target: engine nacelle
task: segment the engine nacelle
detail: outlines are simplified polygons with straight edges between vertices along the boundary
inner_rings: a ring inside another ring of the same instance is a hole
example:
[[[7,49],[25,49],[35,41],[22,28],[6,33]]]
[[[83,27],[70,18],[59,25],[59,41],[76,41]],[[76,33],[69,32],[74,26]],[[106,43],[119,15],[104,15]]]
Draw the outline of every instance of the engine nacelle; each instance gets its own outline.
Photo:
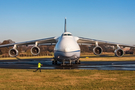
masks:
[[[103,51],[103,49],[99,46],[97,46],[93,48],[93,53],[96,55],[100,55]]]
[[[38,55],[40,52],[40,48],[36,46],[35,46],[31,48],[31,51],[32,55]]]
[[[9,54],[11,57],[15,57],[18,56],[18,50],[17,49],[13,49],[13,48],[9,50]]]
[[[116,49],[114,52],[117,57],[122,57],[124,55],[124,51],[123,50],[119,48],[120,49]]]

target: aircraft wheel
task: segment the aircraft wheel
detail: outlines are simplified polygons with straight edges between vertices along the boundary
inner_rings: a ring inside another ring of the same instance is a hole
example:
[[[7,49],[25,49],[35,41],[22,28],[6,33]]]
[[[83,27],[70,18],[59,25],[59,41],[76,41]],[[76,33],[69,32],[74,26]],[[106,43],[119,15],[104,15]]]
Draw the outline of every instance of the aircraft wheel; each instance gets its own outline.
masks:
[[[80,60],[76,60],[78,61],[75,61],[75,64],[80,64]]]
[[[57,61],[55,61],[55,64],[57,64]]]
[[[52,64],[54,64],[54,61],[52,61]]]
[[[81,64],[81,62],[82,61],[78,60],[78,64]]]
[[[77,61],[75,61],[75,64],[77,64]]]

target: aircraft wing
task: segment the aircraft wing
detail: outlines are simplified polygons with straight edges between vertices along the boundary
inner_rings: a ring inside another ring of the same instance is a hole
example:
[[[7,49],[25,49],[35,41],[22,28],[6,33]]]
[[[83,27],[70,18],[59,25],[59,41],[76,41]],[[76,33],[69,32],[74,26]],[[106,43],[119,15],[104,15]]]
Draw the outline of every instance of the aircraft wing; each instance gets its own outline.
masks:
[[[134,46],[123,44],[112,42],[105,41],[93,39],[87,38],[79,37],[78,41],[76,42],[80,43],[84,44],[82,43],[87,44],[96,44],[97,43],[101,45],[101,44],[103,45],[107,45],[118,46],[116,45],[127,47],[135,47],[135,46]]]
[[[16,45],[25,45],[36,44],[37,42],[37,44],[50,43],[56,43],[57,41],[57,37],[49,37],[51,38],[46,38],[35,40],[28,41],[15,43],[10,44],[0,45],[0,49],[2,47],[8,47]]]

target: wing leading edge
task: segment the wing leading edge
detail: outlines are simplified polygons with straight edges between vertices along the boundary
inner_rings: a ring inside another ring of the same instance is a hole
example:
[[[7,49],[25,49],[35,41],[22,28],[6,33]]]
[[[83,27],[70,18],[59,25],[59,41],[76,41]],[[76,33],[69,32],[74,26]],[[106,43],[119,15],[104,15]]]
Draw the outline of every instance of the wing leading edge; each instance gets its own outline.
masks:
[[[114,46],[115,52],[114,50],[115,56],[122,57],[125,53],[121,47],[121,46],[126,47],[130,47],[135,48],[135,46],[128,45],[117,43],[105,41],[93,39],[88,38],[78,37],[78,39],[77,43],[86,44],[95,44],[95,47],[93,49],[93,53],[96,55],[100,55],[103,51],[102,47],[99,46],[102,45],[107,45]]]
[[[104,45],[109,45],[118,46],[116,45],[127,47],[135,47],[135,46],[134,46],[123,44],[112,42],[105,41],[93,39],[80,37],[79,38],[77,42],[79,43],[90,44],[96,44],[97,43],[101,45],[101,44]]]
[[[50,43],[56,43],[57,41],[57,37],[49,37],[51,38],[46,38],[34,40],[22,42],[15,43],[3,45],[0,45],[0,48],[4,47],[8,47],[16,45],[18,46],[19,45],[25,45],[36,44],[37,42],[37,44]]]

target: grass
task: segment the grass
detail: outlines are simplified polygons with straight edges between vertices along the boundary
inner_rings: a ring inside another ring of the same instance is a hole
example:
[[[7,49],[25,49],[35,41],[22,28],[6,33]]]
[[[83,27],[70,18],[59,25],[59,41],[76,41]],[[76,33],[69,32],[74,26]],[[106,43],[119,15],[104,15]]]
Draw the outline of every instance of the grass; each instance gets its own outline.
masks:
[[[134,61],[135,59],[135,55],[133,55],[127,54],[122,57],[117,57],[112,54],[108,54],[110,55],[102,55],[98,56],[94,55],[84,55],[80,57],[80,60],[83,61]]]
[[[94,58],[96,57],[92,58],[94,57],[90,57],[88,58],[80,58],[81,61],[134,61],[135,59],[135,57],[98,57]]]
[[[134,90],[135,88],[135,71],[118,71],[100,70],[42,70],[42,72],[33,72],[33,70],[31,69],[26,69],[28,70],[22,69],[0,69],[0,90],[40,90],[113,90]]]
[[[0,69],[0,90],[134,90],[135,88],[135,71],[131,71],[109,70],[66,70],[58,70],[60,69],[52,70],[42,70],[42,72],[33,72],[33,69]],[[115,57],[111,55],[106,56],[102,56],[88,55],[84,55],[79,59],[82,61],[112,61],[110,60],[114,61],[135,60],[135,56],[131,55],[126,55],[123,57]],[[22,59],[42,58],[52,58],[50,57],[43,56],[40,56],[36,57],[25,57],[21,58]],[[20,56],[15,59],[19,58],[20,60]],[[7,60],[7,58],[4,59]]]
[[[53,58],[53,56],[38,56],[26,57],[22,57],[16,56],[18,57],[10,57],[4,58],[0,58],[0,60],[12,60],[25,59],[34,59],[47,58]]]

